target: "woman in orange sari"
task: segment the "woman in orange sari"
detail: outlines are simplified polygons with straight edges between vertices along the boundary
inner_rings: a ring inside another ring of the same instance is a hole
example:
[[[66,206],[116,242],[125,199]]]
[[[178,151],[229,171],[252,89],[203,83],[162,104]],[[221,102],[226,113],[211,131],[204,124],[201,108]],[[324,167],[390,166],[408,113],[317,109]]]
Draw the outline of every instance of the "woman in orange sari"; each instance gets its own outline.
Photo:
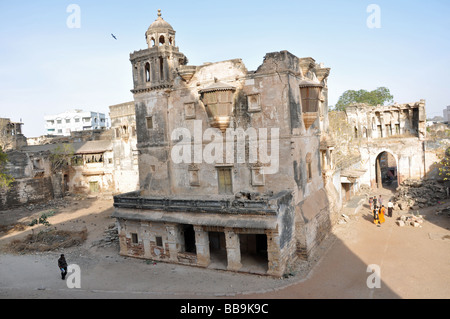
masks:
[[[381,224],[385,222],[385,216],[386,210],[383,204],[380,209],[379,216],[379,223]]]

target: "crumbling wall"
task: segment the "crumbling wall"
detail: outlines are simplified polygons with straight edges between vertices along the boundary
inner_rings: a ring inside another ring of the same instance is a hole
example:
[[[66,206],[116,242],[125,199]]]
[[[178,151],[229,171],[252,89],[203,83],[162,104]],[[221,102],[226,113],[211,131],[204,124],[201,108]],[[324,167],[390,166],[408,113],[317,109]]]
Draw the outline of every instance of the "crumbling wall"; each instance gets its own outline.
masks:
[[[42,178],[34,178],[20,179],[13,182],[9,188],[3,189],[0,190],[0,210],[6,210],[26,205],[49,201],[54,198],[53,186],[51,177],[46,177]]]
[[[314,254],[315,250],[331,231],[332,223],[331,215],[329,211],[330,207],[327,195],[325,190],[319,190],[298,205],[297,209],[296,222],[297,246],[297,253],[300,258],[307,260],[310,256]]]
[[[8,209],[25,205],[38,203],[47,201],[64,196],[64,186],[62,174],[51,172],[51,164],[49,158],[49,152],[40,152],[30,153],[22,151],[13,150],[7,152],[8,162],[6,167],[9,174],[16,180],[7,188],[0,190],[0,210]]]

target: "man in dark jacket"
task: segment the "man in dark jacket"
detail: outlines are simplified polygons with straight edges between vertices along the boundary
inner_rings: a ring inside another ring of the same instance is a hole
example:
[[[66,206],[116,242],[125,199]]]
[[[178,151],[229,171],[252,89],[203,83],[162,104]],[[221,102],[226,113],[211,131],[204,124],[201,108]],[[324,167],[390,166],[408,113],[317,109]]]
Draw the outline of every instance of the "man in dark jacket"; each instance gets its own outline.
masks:
[[[67,273],[67,270],[68,266],[66,261],[65,258],[64,254],[61,254],[60,258],[58,260],[58,266],[61,272],[62,280],[64,280]]]

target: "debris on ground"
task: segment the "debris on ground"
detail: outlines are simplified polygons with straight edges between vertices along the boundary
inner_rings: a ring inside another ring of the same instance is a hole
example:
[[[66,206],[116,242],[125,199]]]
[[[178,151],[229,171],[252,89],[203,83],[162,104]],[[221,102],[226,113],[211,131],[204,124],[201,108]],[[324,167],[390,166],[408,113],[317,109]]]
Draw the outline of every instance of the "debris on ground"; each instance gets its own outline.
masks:
[[[424,221],[423,216],[422,216],[418,214],[417,215],[411,214],[407,214],[409,215],[401,215],[396,221],[398,226],[402,227],[408,225],[410,225],[414,227],[423,227],[420,225],[422,225]]]
[[[42,252],[57,250],[77,246],[83,244],[87,237],[87,230],[86,228],[81,231],[67,231],[52,229],[48,229],[35,233],[34,231],[23,239],[13,240],[9,245],[9,251],[17,253]]]
[[[101,239],[93,242],[91,246],[92,247],[96,246],[99,247],[106,247],[114,245],[119,243],[119,237],[117,224],[113,223],[108,226],[104,232],[104,238]]]
[[[448,198],[447,188],[444,184],[434,180],[406,180],[401,183],[401,185],[397,188],[394,200],[397,209],[402,210],[417,210],[421,208],[438,205],[442,201]]]

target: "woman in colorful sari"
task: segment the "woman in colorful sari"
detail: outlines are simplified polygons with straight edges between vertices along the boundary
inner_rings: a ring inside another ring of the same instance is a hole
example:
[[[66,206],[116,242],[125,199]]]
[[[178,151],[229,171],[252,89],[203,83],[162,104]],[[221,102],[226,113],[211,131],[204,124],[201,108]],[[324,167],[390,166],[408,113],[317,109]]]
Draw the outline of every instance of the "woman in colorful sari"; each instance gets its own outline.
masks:
[[[386,210],[383,204],[380,209],[379,216],[379,220],[380,224],[384,223],[385,221],[385,216]]]

